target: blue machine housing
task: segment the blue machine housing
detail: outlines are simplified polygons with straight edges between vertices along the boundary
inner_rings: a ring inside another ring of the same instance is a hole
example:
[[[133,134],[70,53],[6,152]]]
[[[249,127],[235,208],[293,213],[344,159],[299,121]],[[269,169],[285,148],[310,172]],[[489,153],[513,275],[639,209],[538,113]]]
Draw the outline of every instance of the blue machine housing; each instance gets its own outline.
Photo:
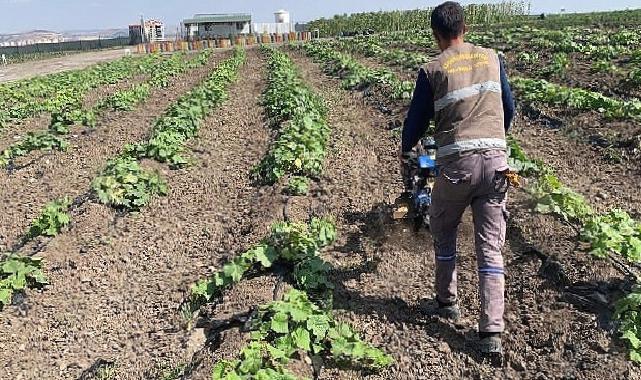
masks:
[[[436,167],[436,161],[428,156],[422,155],[418,157],[418,164],[420,169],[435,169]]]

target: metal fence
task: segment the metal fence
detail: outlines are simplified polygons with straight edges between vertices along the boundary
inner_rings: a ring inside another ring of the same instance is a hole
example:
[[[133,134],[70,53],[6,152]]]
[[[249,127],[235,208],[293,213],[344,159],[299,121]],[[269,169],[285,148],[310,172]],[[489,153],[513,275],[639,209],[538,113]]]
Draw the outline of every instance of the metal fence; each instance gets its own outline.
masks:
[[[28,55],[41,53],[45,54],[47,53],[66,52],[79,51],[96,50],[128,45],[129,45],[130,41],[129,37],[119,37],[121,38],[77,41],[69,41],[57,43],[44,43],[22,46],[12,46],[0,47],[0,54],[4,54],[8,57],[24,55]]]

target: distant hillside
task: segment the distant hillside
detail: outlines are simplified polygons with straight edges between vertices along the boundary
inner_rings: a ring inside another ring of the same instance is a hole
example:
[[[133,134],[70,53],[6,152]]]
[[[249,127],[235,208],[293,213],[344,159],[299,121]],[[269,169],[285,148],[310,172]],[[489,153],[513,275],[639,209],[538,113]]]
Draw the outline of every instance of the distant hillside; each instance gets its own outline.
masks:
[[[97,38],[106,39],[124,37],[128,37],[128,29],[122,28],[113,28],[111,29],[80,30],[64,31],[62,33],[66,40],[80,40],[99,39]]]
[[[0,46],[19,45],[26,45],[38,43],[45,43],[60,42],[64,40],[64,36],[60,33],[43,30],[35,30],[29,32],[6,34],[0,34]]]
[[[108,39],[128,36],[128,29],[120,28],[114,28],[110,29],[76,30],[58,32],[43,30],[36,30],[24,32],[5,34],[0,34],[0,43],[17,43],[26,44],[41,42],[52,42],[81,40]]]

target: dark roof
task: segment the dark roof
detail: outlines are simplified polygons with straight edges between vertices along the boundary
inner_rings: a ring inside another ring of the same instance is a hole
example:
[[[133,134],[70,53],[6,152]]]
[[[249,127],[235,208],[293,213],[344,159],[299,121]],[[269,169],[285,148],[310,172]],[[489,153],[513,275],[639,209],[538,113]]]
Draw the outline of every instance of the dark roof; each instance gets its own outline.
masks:
[[[196,14],[192,19],[186,19],[182,22],[185,24],[214,23],[233,22],[251,22],[251,15],[247,14]]]

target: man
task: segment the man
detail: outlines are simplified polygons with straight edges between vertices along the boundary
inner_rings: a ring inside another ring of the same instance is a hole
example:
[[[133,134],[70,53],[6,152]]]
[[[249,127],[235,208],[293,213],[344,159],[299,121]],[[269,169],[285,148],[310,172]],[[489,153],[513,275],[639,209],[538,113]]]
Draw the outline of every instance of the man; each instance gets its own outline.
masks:
[[[454,320],[460,317],[457,299],[456,247],[458,226],[466,206],[472,206],[481,303],[479,327],[480,351],[486,354],[502,354],[501,334],[504,330],[504,269],[501,251],[505,241],[507,212],[506,201],[508,184],[506,177],[508,170],[505,134],[511,123],[514,112],[514,104],[502,61],[493,50],[485,49],[463,42],[466,29],[463,8],[456,2],[448,1],[435,8],[431,15],[431,29],[442,53],[419,71],[415,91],[402,134],[402,154],[411,151],[425,132],[431,118],[435,123],[434,137],[438,147],[437,162],[439,173],[434,186],[430,213],[430,227],[434,240],[436,271],[437,309],[440,316]]]

